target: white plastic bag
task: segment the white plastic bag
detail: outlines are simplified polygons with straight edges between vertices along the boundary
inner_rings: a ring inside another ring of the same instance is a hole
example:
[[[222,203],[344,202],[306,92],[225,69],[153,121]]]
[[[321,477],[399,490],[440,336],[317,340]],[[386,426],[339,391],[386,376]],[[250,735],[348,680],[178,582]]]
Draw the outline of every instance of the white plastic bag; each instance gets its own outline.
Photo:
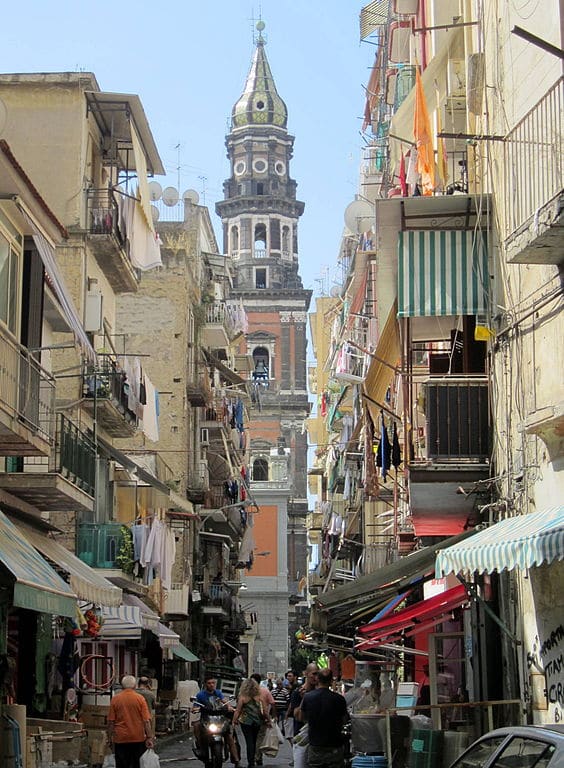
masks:
[[[140,759],[140,768],[160,768],[160,763],[158,755],[154,751],[153,749],[147,749],[143,754]]]
[[[266,727],[265,730],[263,739],[258,750],[261,754],[270,757],[276,757],[279,749],[279,742],[274,721],[271,721],[271,727]]]
[[[306,768],[306,759],[308,746],[304,746],[294,743],[293,746],[293,754],[294,768]]]
[[[285,740],[285,738],[277,722],[273,720],[273,728],[275,728],[278,741],[279,745],[283,744]]]
[[[105,755],[102,768],[115,768],[116,765],[115,760],[115,754]]]

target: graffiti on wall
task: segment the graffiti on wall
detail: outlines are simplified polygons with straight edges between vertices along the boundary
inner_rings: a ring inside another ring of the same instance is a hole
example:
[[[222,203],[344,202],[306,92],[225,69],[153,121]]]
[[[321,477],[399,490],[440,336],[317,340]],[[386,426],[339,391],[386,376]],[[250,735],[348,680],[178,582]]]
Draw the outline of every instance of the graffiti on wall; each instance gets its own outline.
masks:
[[[536,671],[543,672],[545,684],[544,694],[549,708],[554,708],[554,716],[555,722],[562,722],[564,718],[564,625],[560,624],[551,631],[544,637],[536,638],[532,649],[527,652],[527,667],[531,675]]]

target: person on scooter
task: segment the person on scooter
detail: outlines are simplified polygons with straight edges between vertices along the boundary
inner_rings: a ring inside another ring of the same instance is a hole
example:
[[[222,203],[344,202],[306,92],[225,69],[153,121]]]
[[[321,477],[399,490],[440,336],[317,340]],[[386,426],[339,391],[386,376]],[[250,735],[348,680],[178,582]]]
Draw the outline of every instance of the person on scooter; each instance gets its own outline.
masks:
[[[210,675],[204,678],[204,687],[196,695],[195,700],[200,706],[194,708],[194,712],[199,711],[201,714],[201,720],[193,723],[193,731],[196,747],[194,751],[199,759],[203,759],[207,752],[207,748],[206,733],[202,721],[206,711],[211,711],[221,703],[225,706],[228,711],[233,712],[233,707],[226,701],[222,691],[216,688],[217,683],[217,679]],[[235,768],[239,768],[239,756],[231,728],[227,739],[231,760]]]

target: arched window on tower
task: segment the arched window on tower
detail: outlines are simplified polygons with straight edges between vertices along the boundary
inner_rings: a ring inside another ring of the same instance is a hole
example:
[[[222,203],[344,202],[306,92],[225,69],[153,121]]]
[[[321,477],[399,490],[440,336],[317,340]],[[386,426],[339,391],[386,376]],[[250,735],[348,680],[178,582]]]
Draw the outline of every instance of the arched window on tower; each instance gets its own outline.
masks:
[[[282,230],[282,255],[287,258],[290,256],[290,229],[288,226],[284,226]]]
[[[263,457],[258,457],[253,460],[252,469],[252,481],[268,481],[269,477],[269,464],[267,459]]]
[[[239,249],[239,231],[237,226],[231,226],[231,255],[238,255]]]
[[[253,376],[253,381],[254,381],[267,387],[270,376],[269,367],[269,351],[264,347],[257,347],[253,352],[253,361],[254,365]]]
[[[265,258],[267,245],[267,235],[265,223],[255,224],[254,235],[254,258]]]

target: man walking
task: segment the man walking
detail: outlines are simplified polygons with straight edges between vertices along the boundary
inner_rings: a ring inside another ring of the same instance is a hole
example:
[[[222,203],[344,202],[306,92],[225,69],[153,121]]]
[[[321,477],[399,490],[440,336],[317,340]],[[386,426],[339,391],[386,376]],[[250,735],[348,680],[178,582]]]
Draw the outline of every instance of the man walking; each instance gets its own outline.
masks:
[[[318,671],[318,688],[304,694],[301,706],[301,714],[309,726],[309,745],[307,755],[307,768],[344,768],[344,751],[341,732],[343,725],[349,717],[344,697],[330,689],[333,678],[331,670],[327,668]]]
[[[301,710],[301,705],[305,694],[313,690],[317,687],[317,682],[318,668],[316,663],[309,663],[306,668],[305,673],[305,683],[300,687],[296,687],[292,693],[290,699],[287,713],[287,717],[293,717],[293,735],[296,736],[298,732],[303,725],[303,720]]]
[[[141,755],[148,749],[153,748],[154,744],[154,739],[152,734],[151,717],[145,698],[134,690],[137,683],[135,676],[126,675],[121,680],[122,691],[111,699],[108,717],[108,740],[114,749],[116,768],[138,768]]]

